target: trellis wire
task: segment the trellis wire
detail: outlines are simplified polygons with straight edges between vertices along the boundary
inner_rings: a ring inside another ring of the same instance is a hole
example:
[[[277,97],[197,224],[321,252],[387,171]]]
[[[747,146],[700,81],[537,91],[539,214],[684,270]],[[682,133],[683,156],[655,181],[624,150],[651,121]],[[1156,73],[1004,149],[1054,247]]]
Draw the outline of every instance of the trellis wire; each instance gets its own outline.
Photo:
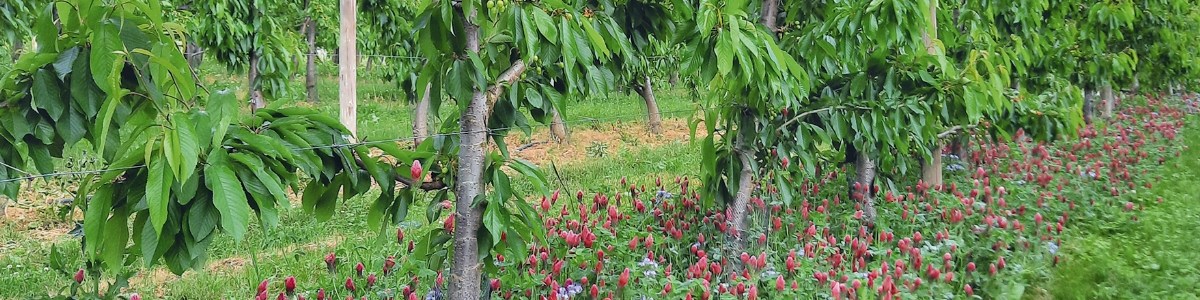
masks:
[[[29,175],[21,177],[5,179],[0,179],[0,183],[5,183],[44,178],[55,177],[85,175],[99,174],[114,171],[121,171],[142,168],[146,165],[138,165],[119,168],[92,170],[81,171],[59,172],[35,175],[1,162],[0,163],[4,166]],[[296,151],[331,148],[352,147],[366,145],[371,145],[389,143],[411,140],[415,137],[410,137],[401,138],[328,145],[290,149]],[[561,124],[572,124],[593,122],[616,121],[620,121],[621,117],[626,117],[636,115],[643,115],[644,113],[628,114],[618,115],[606,118],[581,118],[569,121],[565,120]],[[472,133],[487,132],[516,129],[521,128],[516,126],[496,128],[481,130],[452,132],[432,134],[426,137],[427,138],[458,135],[466,133]],[[660,115],[664,115],[685,112],[692,112],[703,111],[703,108],[694,108],[692,109],[684,109],[660,112]],[[551,126],[552,124],[530,124],[531,128]]]

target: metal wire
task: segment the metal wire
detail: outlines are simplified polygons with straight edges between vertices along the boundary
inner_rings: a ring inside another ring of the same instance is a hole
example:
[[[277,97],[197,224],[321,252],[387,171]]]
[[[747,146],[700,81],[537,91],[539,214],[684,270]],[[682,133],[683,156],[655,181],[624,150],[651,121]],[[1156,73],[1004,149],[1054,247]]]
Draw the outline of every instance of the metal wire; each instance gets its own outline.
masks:
[[[410,140],[414,138],[413,136],[401,138],[350,143],[326,145],[292,149],[293,150],[308,150],[358,146],[365,145],[371,145]],[[484,133],[496,131],[500,131],[523,128],[516,126],[508,126],[510,127],[492,128],[480,130],[451,132],[432,134],[425,137],[428,138],[458,135],[466,133]],[[604,118],[583,118],[572,120],[565,120],[561,123],[565,125],[570,124],[594,122],[620,121],[618,117],[626,117],[634,115],[643,115],[644,113],[627,114]],[[704,110],[701,108],[688,109],[660,112],[661,115],[683,112],[692,112]],[[549,127],[553,125],[553,122],[549,124],[529,124],[531,128]]]
[[[5,179],[0,179],[0,183],[6,183],[19,181],[53,177],[87,175],[104,173],[112,171],[120,171],[143,168],[146,165],[138,165],[119,168],[81,171],[59,172],[43,174],[32,174],[15,167],[11,166],[0,161],[1,165],[18,171],[28,175],[27,176]],[[396,142],[414,139],[414,137],[409,137],[392,139],[339,144],[300,148],[292,148],[293,151],[360,146],[365,145],[371,145]],[[621,121],[619,117],[626,117],[636,115],[644,115],[644,113],[626,114],[614,116],[606,118],[582,118],[568,121],[564,120],[562,124],[572,124],[592,122]],[[465,131],[431,134],[427,138],[443,136],[449,136],[470,133],[489,132],[522,128],[515,126],[510,127],[496,128],[481,130]],[[660,112],[660,115],[664,115],[685,112],[693,112],[705,110],[702,108],[694,108]],[[530,124],[531,128],[552,126],[552,124]]]
[[[27,176],[23,177],[6,179],[0,180],[0,183],[4,183],[42,178],[51,177],[86,175],[104,173],[112,171],[119,171],[142,168],[145,165],[137,165],[133,166],[127,167],[109,169],[81,171],[61,172],[43,174]]]

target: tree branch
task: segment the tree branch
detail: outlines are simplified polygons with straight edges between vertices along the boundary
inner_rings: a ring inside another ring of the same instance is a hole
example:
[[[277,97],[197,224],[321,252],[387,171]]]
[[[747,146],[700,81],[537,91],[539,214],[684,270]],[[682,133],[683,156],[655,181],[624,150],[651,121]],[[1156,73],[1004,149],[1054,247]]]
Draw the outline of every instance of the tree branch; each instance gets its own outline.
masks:
[[[439,179],[435,178],[435,181],[423,182],[417,187],[420,189],[426,191],[431,191],[444,189],[449,188],[447,184]],[[410,187],[414,186],[413,180],[400,176],[396,176],[396,181]]]
[[[941,139],[942,138],[946,138],[959,132],[976,128],[976,125],[960,126],[962,125],[955,125],[942,132],[937,135],[937,138]]]
[[[442,190],[448,188],[448,185],[439,178],[432,178],[435,180],[427,182],[421,182],[418,187],[420,189],[426,191]],[[393,172],[391,172],[396,181],[403,184],[407,187],[411,187],[415,184],[413,180],[405,177],[397,175]],[[360,158],[356,154],[354,158],[356,163],[359,168],[366,169],[366,163]]]
[[[791,119],[787,121],[778,128],[777,127],[777,132],[782,132],[783,129],[797,122],[807,116],[813,114],[817,113],[831,110],[836,109],[847,108],[844,106],[830,106],[832,107],[827,107],[819,109],[809,111],[802,113]]]
[[[487,97],[487,114],[485,118],[491,115],[494,109],[496,102],[502,93],[505,85],[509,85],[519,79],[527,67],[523,60],[518,59],[505,71],[496,79],[496,83],[488,87],[486,91]]]

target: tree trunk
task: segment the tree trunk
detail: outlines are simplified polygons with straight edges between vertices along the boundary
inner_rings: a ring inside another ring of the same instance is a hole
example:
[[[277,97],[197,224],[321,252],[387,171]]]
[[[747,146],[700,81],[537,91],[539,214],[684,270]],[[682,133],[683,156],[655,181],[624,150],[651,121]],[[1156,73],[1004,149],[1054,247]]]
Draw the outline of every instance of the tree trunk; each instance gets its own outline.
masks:
[[[478,253],[478,245],[477,234],[480,226],[484,205],[473,205],[474,200],[481,195],[483,186],[482,179],[485,145],[487,137],[486,129],[487,123],[487,92],[476,87],[473,95],[465,111],[461,114],[460,121],[461,130],[457,174],[455,185],[456,211],[454,216],[456,224],[453,233],[453,262],[451,268],[448,299],[456,299],[471,300],[480,299],[482,268]],[[477,55],[480,51],[479,28],[476,24],[476,10],[466,11],[466,19],[464,31],[467,51]],[[461,82],[451,84],[470,84]]]
[[[949,149],[952,155],[956,156],[962,162],[964,167],[968,166],[969,154],[970,156],[969,147],[969,140],[968,135],[964,134],[960,134],[953,139],[950,144]]]
[[[552,106],[551,112],[553,120],[552,120],[550,128],[550,133],[551,137],[555,142],[564,144],[569,142],[569,134],[566,127],[565,122],[559,112],[558,108]]]
[[[6,208],[8,204],[9,200],[7,196],[0,195],[0,220],[6,219]]]
[[[732,248],[731,255],[737,255],[743,251],[744,245],[743,240],[746,234],[746,218],[749,208],[749,204],[754,188],[754,174],[751,163],[753,159],[751,150],[746,144],[744,135],[749,133],[743,133],[736,136],[734,155],[736,155],[741,165],[738,181],[738,186],[728,219],[727,237]],[[741,263],[735,263],[735,268],[730,268],[730,272],[739,272],[741,268]],[[746,129],[739,128],[739,132]]]
[[[357,0],[340,0],[340,19],[339,48],[342,54],[340,58],[342,62],[339,66],[339,103],[340,111],[339,118],[341,122],[348,130],[352,136],[357,136],[357,88],[356,84],[357,76],[357,60],[358,54],[356,41],[357,12]]]
[[[429,118],[431,102],[430,96],[432,84],[426,84],[424,96],[418,101],[413,120],[413,129],[414,145],[418,145],[428,137],[429,133]]]
[[[185,49],[185,56],[187,61],[189,65],[192,69],[197,69],[201,66],[203,58],[203,52],[201,48],[193,41],[189,40],[186,44]]]
[[[17,39],[14,43],[11,48],[11,53],[10,53],[12,61],[16,62],[24,49],[24,43],[21,39]]]
[[[647,108],[649,131],[654,134],[662,134],[662,117],[655,99],[655,96],[652,87],[652,83],[649,76],[644,76],[644,82],[639,89],[639,93],[644,100]]]
[[[306,63],[306,83],[307,101],[311,103],[318,103],[317,83],[318,81],[317,74],[317,68],[315,63],[316,57],[316,35],[317,31],[316,24],[311,17],[306,17],[306,42],[307,46]]]
[[[876,176],[876,165],[868,153],[860,152],[857,157],[855,164],[857,183],[864,187],[864,191],[860,191],[862,194],[862,199],[864,214],[864,219],[870,224],[874,224],[877,216],[873,201],[873,192],[874,180]]]
[[[1083,90],[1083,97],[1084,101],[1082,111],[1083,109],[1083,118],[1086,124],[1092,124],[1094,100],[1093,92],[1085,88]]]
[[[764,0],[762,4],[762,9],[761,14],[762,18],[761,21],[764,26],[769,29],[773,37],[778,31],[777,25],[777,21],[779,6],[779,0]]]
[[[249,62],[250,66],[248,71],[250,108],[252,112],[262,108],[266,107],[265,100],[261,91],[262,85],[259,81],[259,60],[261,55],[256,48],[257,45],[252,45],[250,53]],[[249,7],[249,13],[252,24],[258,17],[258,12],[252,1]],[[252,41],[256,40],[256,33],[252,32],[251,37]]]
[[[1104,105],[1103,117],[1107,119],[1112,117],[1113,111],[1115,104],[1116,99],[1113,90],[1111,83],[1104,85],[1102,89],[1102,94]]]
[[[670,74],[669,80],[668,82],[672,87],[676,87],[679,82],[679,72],[677,71],[672,71]]]
[[[252,112],[262,108],[266,107],[266,103],[262,93],[258,65],[260,56],[258,52],[251,50],[249,62],[250,66],[248,71],[250,107]]]
[[[931,158],[928,159],[922,158],[921,162],[922,174],[922,179],[929,187],[940,187],[943,183],[942,169],[943,171],[941,142],[936,142],[931,150]]]
[[[942,145],[940,140],[934,142],[930,150],[930,159],[921,159],[922,177],[926,184],[936,187],[942,185]],[[931,55],[936,55],[937,51],[937,46],[934,41],[937,37],[937,1],[932,1],[930,8],[930,16],[931,30],[928,30],[923,33],[923,40],[927,53]]]
[[[1135,95],[1139,94],[1140,87],[1140,83],[1139,78],[1135,75],[1132,82],[1131,88],[1131,92]]]

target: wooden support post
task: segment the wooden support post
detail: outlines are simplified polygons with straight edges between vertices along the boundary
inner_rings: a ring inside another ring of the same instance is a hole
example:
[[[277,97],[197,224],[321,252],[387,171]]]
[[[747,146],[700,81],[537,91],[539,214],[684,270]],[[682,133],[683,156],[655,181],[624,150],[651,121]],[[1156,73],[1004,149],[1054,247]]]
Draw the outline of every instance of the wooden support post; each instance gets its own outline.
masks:
[[[356,97],[357,91],[356,85],[357,75],[357,59],[358,53],[356,48],[357,0],[341,0],[340,5],[339,62],[339,84],[340,120],[353,136],[357,137],[357,119],[356,115],[357,101]]]

